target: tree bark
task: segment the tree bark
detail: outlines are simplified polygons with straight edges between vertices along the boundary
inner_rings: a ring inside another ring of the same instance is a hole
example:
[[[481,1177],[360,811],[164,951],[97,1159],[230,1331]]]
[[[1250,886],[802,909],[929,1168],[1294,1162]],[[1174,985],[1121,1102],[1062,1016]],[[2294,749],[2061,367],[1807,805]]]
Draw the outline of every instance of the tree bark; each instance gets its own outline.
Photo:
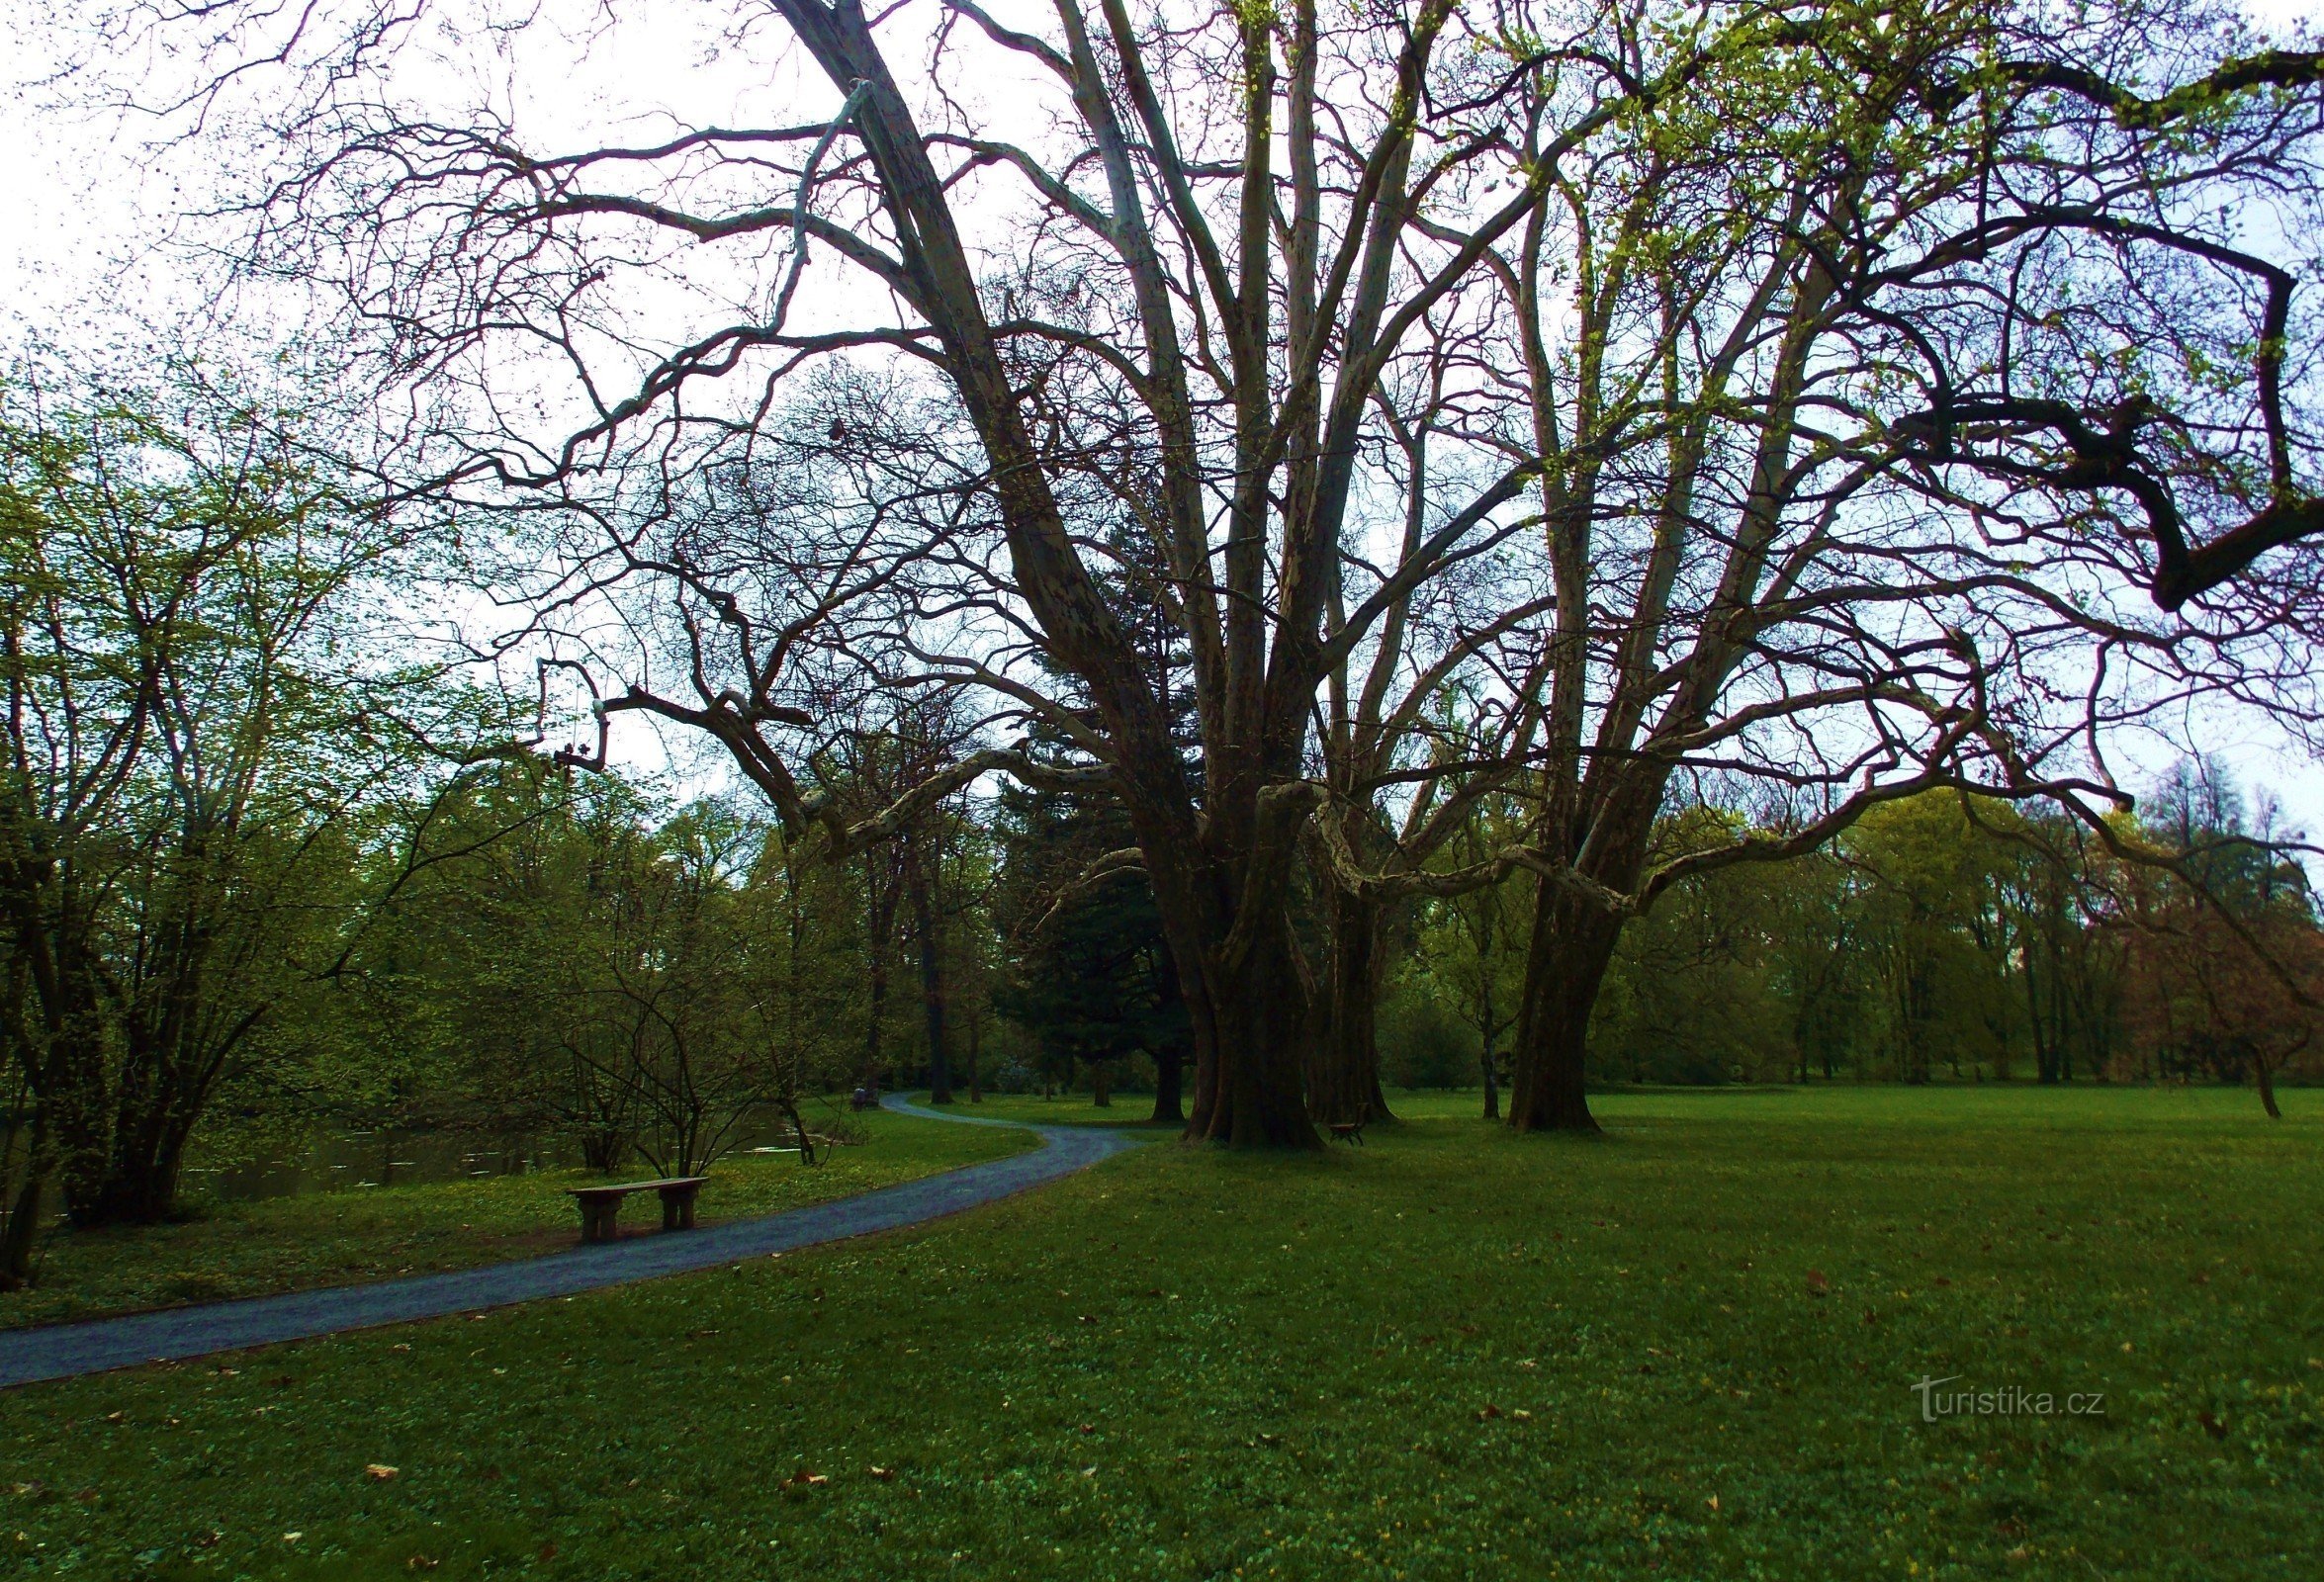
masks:
[[[895,901],[889,886],[883,886],[877,866],[881,853],[867,850],[863,858],[866,887],[866,923],[868,1002],[864,1054],[858,1084],[876,1090],[880,1083],[882,1062],[882,1034],[888,986],[889,947],[894,927]]]
[[[1321,1026],[1308,1076],[1308,1108],[1317,1123],[1367,1123],[1393,1119],[1380,1085],[1376,1011],[1385,958],[1380,943],[1380,905],[1377,900],[1335,888],[1331,894],[1330,952]]]
[[[2281,1119],[2281,1114],[2276,1095],[2273,1073],[2268,1059],[2265,1054],[2255,1049],[2253,1056],[2253,1066],[2258,1090],[2267,1115],[2273,1119]]]
[[[1301,1086],[1314,988],[1293,935],[1287,904],[1291,860],[1299,820],[1310,805],[1305,788],[1295,785],[1260,794],[1246,839],[1229,831],[1221,836],[1225,849],[1250,852],[1247,862],[1229,863],[1170,835],[1174,809],[1125,794],[1188,1013],[1193,1042],[1194,1090],[1185,1138],[1247,1147],[1322,1148],[1322,1141],[1308,1115]]]
[[[25,1176],[11,1203],[5,1230],[0,1232],[0,1291],[20,1289],[30,1282],[45,1197],[45,1180],[49,1165],[45,1155],[45,1128],[36,1115],[27,1142]]]
[[[937,916],[925,867],[916,849],[906,856],[911,865],[908,882],[918,941],[919,965],[927,1041],[932,1104],[950,1104],[953,1100],[945,1048],[945,996]]]
[[[1153,1057],[1156,1070],[1156,1085],[1151,1123],[1184,1125],[1185,1120],[1182,1094],[1184,1057],[1176,1048],[1156,1052]]]
[[[1513,1050],[1508,1125],[1519,1131],[1549,1130],[1595,1134],[1600,1129],[1585,1099],[1585,1061],[1590,1014],[1620,934],[1622,920],[1558,881],[1543,878],[1539,890]]]

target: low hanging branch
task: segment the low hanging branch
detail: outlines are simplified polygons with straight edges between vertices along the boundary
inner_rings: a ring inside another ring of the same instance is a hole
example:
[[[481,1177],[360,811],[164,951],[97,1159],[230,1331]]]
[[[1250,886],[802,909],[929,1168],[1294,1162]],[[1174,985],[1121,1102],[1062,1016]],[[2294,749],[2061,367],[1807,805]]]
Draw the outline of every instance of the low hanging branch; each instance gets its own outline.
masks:
[[[599,737],[593,754],[570,744],[550,754],[554,764],[599,772],[606,770],[610,715],[621,712],[646,712],[704,731],[725,745],[739,767],[770,799],[787,831],[819,831],[836,858],[849,856],[906,832],[936,804],[987,774],[1005,773],[1038,789],[1087,792],[1112,785],[1113,771],[1105,765],[1062,765],[1043,762],[1022,748],[981,748],[936,770],[882,809],[854,820],[827,789],[802,787],[784,755],[757,730],[760,722],[810,728],[816,720],[804,710],[761,702],[751,706],[729,689],[701,708],[692,708],[634,685],[618,698],[603,699],[585,667],[574,660],[540,660],[544,722],[548,670],[556,665],[577,670],[589,688]],[[545,732],[518,746],[529,749],[545,740]]]

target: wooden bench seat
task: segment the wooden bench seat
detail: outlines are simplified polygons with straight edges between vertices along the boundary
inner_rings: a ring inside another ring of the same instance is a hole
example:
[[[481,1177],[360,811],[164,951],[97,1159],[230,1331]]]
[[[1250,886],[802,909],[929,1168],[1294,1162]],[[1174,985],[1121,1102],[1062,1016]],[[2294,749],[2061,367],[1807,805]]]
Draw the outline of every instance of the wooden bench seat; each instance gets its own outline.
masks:
[[[622,1201],[629,1193],[652,1190],[661,1195],[665,1231],[694,1228],[696,1194],[708,1177],[698,1176],[566,1189],[576,1198],[581,1211],[583,1244],[609,1242],[616,1237],[616,1219]]]

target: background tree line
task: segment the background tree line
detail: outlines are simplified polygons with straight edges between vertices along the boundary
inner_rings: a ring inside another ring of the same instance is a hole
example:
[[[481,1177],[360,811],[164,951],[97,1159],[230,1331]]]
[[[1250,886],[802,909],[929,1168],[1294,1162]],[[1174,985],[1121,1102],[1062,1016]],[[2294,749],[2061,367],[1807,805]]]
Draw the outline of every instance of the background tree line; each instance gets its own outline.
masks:
[[[1730,870],[1682,884],[1626,933],[1592,1022],[1589,1058],[1593,1080],[1660,1083],[1860,1081],[2231,1081],[2268,1085],[2288,1064],[2312,1071],[2320,941],[2305,870],[2284,855],[2273,807],[2250,811],[2219,764],[2185,761],[2113,829],[2131,848],[2180,858],[2167,866],[2129,861],[2053,811],[1936,790],[1874,810],[1830,846],[1780,865]],[[1388,1070],[1405,1083],[1487,1084],[1487,1106],[1505,1055],[1522,949],[1511,893],[1490,889],[1430,903],[1412,919],[1412,944],[1389,1002]],[[1730,840],[1748,821],[1735,811],[1700,804],[1667,815],[1660,837],[1678,843]]]
[[[422,578],[409,544],[304,450],[288,417],[190,380],[168,392],[57,402],[35,383],[11,389],[0,440],[8,754],[1,821],[8,1277],[21,1279],[52,1199],[79,1226],[158,1220],[178,1211],[186,1157],[223,1117],[289,1131],[357,1124],[451,1126],[549,1140],[596,1169],[691,1173],[775,1123],[812,1159],[848,1088],[926,1081],[941,1102],[989,1084],[1150,1091],[1155,1120],[1180,1121],[1195,1042],[1174,953],[1122,805],[1101,781],[959,778],[979,730],[955,686],[860,695],[818,756],[825,821],[789,832],[752,795],[662,796],[576,748],[540,755],[511,707],[474,692],[450,669],[377,664],[379,604]],[[1683,879],[1625,930],[1588,1028],[1593,1082],[2254,1080],[2272,1111],[2276,1077],[2309,1067],[2324,955],[2308,884],[2272,806],[2250,810],[2218,764],[2192,759],[2098,833],[2046,805],[1936,788],[1872,806],[1837,837],[1783,861],[1726,865]],[[1481,1083],[1489,1115],[1505,1087],[1528,967],[1530,872],[1385,903],[1367,923],[1381,1067],[1391,1086]],[[1287,903],[1289,967],[1315,973],[1348,923],[1335,853],[1317,838],[1296,853]],[[1489,792],[1450,799],[1429,871],[1473,873],[1527,816],[1525,778],[1493,777]],[[1664,807],[1653,833],[1658,860],[1787,838],[1798,824],[1704,799]],[[1352,1097],[1324,1071],[1304,1091],[1318,1121],[1393,1109],[1378,1079]],[[1145,652],[1165,697],[1184,660],[1158,625]],[[1030,740],[1027,754],[1064,763],[1070,744]],[[1458,722],[1463,701],[1448,689],[1427,718]],[[1417,789],[1399,816],[1433,818]],[[1206,768],[1187,730],[1186,773]]]

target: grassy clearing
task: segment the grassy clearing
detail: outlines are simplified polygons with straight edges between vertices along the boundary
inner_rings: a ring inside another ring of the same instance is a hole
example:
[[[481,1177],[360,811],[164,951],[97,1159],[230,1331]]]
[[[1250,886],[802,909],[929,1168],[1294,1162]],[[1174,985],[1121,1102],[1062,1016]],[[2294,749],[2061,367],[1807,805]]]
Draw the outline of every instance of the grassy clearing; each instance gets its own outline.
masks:
[[[561,1249],[578,1240],[579,1215],[564,1188],[596,1179],[576,1170],[402,1186],[352,1189],[212,1206],[201,1218],[159,1227],[92,1232],[56,1231],[46,1243],[34,1289],[0,1296],[0,1329],[468,1267]],[[802,1169],[795,1156],[739,1156],[714,1165],[697,1209],[704,1224],[824,1201],[1030,1147],[1023,1134],[873,1113],[864,1115],[869,1142],[831,1150],[815,1169]],[[645,1232],[659,1229],[659,1207],[650,1196],[624,1205],[624,1228]]]
[[[1153,1146],[1033,1194],[915,1232],[486,1317],[330,1339],[247,1357],[39,1387],[0,1398],[0,1566],[110,1577],[1019,1578],[1960,1577],[2286,1579],[2324,1574],[2324,1178],[2315,1105],[2271,1126],[2244,1093],[1876,1091],[1607,1097],[1604,1141],[1520,1138],[1467,1119],[1425,1120],[1320,1156],[1285,1161]],[[1965,1387],[2103,1393],[2104,1415],[1919,1420],[1913,1380],[1950,1373]]]

